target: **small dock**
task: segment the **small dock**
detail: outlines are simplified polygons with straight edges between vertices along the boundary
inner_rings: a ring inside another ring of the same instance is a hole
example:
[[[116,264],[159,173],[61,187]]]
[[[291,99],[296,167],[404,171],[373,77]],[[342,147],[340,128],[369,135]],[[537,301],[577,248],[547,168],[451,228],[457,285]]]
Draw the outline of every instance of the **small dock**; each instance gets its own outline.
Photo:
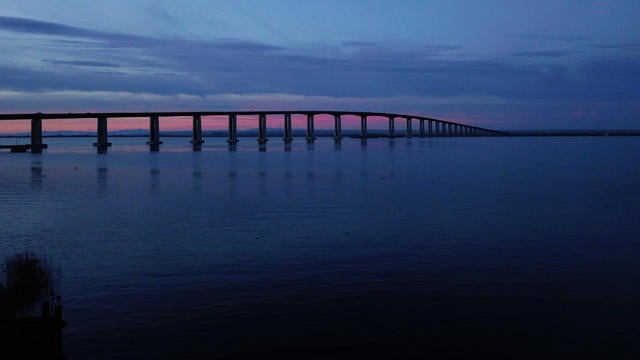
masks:
[[[10,149],[10,152],[15,153],[23,153],[32,148],[32,144],[20,144],[18,145],[0,145],[0,149]],[[47,148],[46,144],[43,144],[43,148]]]

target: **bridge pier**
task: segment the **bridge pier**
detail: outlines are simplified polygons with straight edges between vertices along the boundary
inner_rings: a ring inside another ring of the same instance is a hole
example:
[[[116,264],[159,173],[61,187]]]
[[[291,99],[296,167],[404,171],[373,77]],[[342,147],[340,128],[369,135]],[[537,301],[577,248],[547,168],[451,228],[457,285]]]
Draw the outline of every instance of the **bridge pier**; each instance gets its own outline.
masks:
[[[428,120],[428,137],[433,137],[433,122],[432,120]]]
[[[97,117],[97,141],[93,144],[97,149],[97,153],[101,154],[102,153],[106,153],[108,149],[112,144],[108,140],[108,136],[107,117]]]
[[[365,115],[361,115],[361,137],[365,140],[368,134],[367,123],[367,116]]]
[[[337,114],[335,115],[334,116],[334,141],[338,142],[341,141],[342,137],[341,130],[341,115]]]
[[[308,143],[312,143],[315,139],[314,132],[314,115],[312,114],[307,114],[307,123],[306,140]]]
[[[150,118],[150,134],[149,141],[146,143],[150,146],[150,151],[155,152],[159,151],[159,146],[163,143],[159,139],[159,117],[156,115],[151,115]]]
[[[285,113],[284,116],[284,136],[283,140],[285,143],[289,143],[293,140],[292,136],[291,115],[290,113]]]
[[[407,138],[411,138],[412,136],[412,118],[408,117],[406,119],[406,134]]]
[[[47,147],[43,144],[42,125],[42,119],[37,117],[31,119],[31,153],[42,153],[42,149]]]
[[[419,125],[420,133],[420,137],[424,137],[425,135],[425,126],[424,119],[419,119]]]
[[[395,117],[393,116],[389,116],[389,133],[390,137],[395,137]]]
[[[192,138],[191,142],[193,151],[201,151],[201,144],[205,142],[202,139],[202,134],[201,115],[193,115],[193,129]]]
[[[268,141],[267,137],[266,118],[266,114],[259,114],[259,134],[258,141],[260,144],[264,144]]]
[[[453,136],[453,128],[452,123],[448,123],[448,136]]]
[[[235,114],[229,114],[228,119],[228,136],[227,143],[230,145],[234,145],[238,143],[237,128],[237,115]]]

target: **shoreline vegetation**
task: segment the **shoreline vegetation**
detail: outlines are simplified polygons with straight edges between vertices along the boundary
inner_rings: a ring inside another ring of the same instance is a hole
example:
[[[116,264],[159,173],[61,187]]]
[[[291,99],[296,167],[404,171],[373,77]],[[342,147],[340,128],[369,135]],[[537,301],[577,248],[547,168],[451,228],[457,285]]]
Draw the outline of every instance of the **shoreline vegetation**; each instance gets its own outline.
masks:
[[[66,326],[66,322],[62,318],[62,310],[61,297],[54,292],[55,282],[51,264],[45,257],[41,258],[31,252],[23,252],[6,258],[2,267],[3,277],[0,281],[0,349],[0,357],[19,355],[15,358],[63,359],[64,355],[62,351],[62,329]]]
[[[6,258],[2,267],[3,279],[0,279],[0,318],[16,318],[36,315],[41,303],[49,301],[53,304],[55,292],[54,291],[55,285],[52,267],[49,261],[45,258],[41,258],[33,253],[27,252],[23,252]]]

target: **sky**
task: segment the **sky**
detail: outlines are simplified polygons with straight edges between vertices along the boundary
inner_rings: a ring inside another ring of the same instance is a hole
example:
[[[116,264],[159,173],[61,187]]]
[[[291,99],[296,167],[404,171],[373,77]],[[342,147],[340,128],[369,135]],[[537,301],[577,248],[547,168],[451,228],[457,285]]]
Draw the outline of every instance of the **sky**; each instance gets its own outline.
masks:
[[[494,0],[472,1],[374,0],[280,1],[207,0],[0,0],[0,112],[182,111],[283,110],[323,110],[378,111],[426,116],[500,129],[640,129],[640,1],[552,0]],[[0,123],[0,132],[7,132],[8,123]],[[63,126],[87,128],[69,121]],[[119,127],[137,126],[137,123],[120,123]]]

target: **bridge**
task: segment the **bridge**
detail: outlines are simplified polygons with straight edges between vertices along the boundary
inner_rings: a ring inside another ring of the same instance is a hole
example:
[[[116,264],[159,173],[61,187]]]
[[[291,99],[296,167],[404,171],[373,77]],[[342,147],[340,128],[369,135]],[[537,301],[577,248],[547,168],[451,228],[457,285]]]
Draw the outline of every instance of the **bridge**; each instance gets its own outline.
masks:
[[[191,117],[193,127],[191,143],[194,151],[200,151],[203,143],[202,130],[202,118],[206,116],[227,116],[228,136],[227,141],[231,147],[238,143],[237,116],[252,116],[257,119],[258,131],[258,144],[264,144],[268,141],[266,121],[268,115],[282,116],[284,120],[284,134],[283,141],[287,144],[293,140],[291,121],[292,114],[306,116],[306,141],[312,143],[315,139],[314,118],[318,115],[334,116],[333,138],[337,143],[343,138],[342,121],[342,116],[354,116],[360,118],[360,138],[365,139],[372,136],[368,133],[367,123],[369,117],[382,117],[388,119],[388,137],[410,137],[417,135],[422,137],[498,136],[507,134],[498,131],[465,124],[426,117],[402,114],[375,112],[329,111],[234,111],[230,112],[203,111],[199,112],[107,112],[85,113],[42,113],[0,114],[0,120],[31,120],[31,142],[27,145],[33,153],[39,153],[48,146],[43,143],[42,121],[58,119],[96,119],[97,131],[97,138],[94,144],[98,153],[106,153],[111,144],[108,140],[107,120],[111,118],[149,118],[149,140],[147,141],[150,151],[158,151],[161,145],[159,119],[163,117]],[[406,121],[406,134],[401,134],[395,131],[395,124],[397,119]],[[419,133],[415,135],[412,127],[414,121],[419,121]],[[25,150],[24,145],[19,150]]]

